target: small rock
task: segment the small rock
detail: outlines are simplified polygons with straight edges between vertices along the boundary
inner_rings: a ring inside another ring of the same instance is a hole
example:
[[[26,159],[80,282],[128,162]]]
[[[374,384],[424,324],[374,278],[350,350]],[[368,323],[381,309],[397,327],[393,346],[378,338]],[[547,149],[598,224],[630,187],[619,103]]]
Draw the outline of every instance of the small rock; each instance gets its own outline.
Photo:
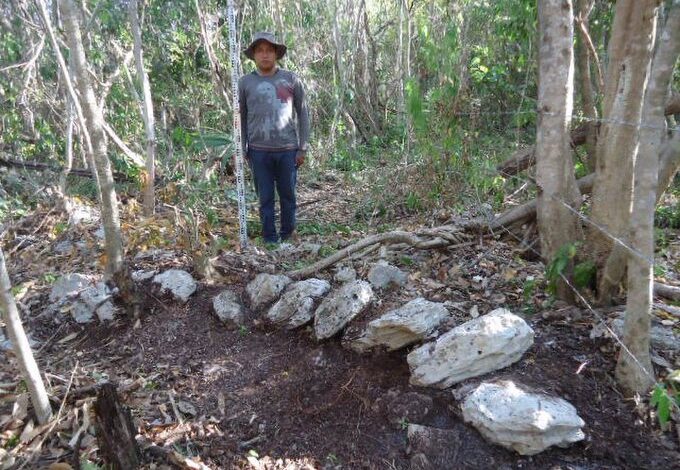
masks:
[[[581,429],[585,424],[571,404],[563,399],[526,392],[517,387],[512,381],[497,383],[483,383],[465,399],[461,407],[464,420],[470,423],[485,437],[492,442],[517,452],[522,455],[534,455],[554,445],[566,447],[572,443],[585,439],[585,435]]]
[[[473,305],[471,308],[469,313],[472,318],[478,318],[479,316],[479,312],[478,307],[477,305]]]
[[[74,248],[74,244],[69,240],[64,240],[60,242],[59,242],[55,245],[53,249],[55,253],[62,255],[67,254],[72,252]]]
[[[73,226],[83,224],[88,224],[98,222],[100,217],[99,210],[95,207],[82,204],[74,200],[70,200],[71,207],[69,211],[69,216],[68,225]]]
[[[215,297],[213,299],[213,307],[216,314],[221,321],[226,325],[236,327],[244,323],[244,312],[238,296],[233,291],[225,290]]]
[[[113,319],[116,309],[111,301],[112,292],[107,285],[93,277],[75,273],[71,273],[58,279],[52,287],[49,298],[55,311],[60,308],[67,307],[75,321],[79,323],[87,323],[93,320],[95,313],[101,321]]]
[[[504,309],[497,309],[488,314],[459,325],[441,336],[434,342],[426,344],[412,351],[407,357],[411,373],[411,383],[415,385],[445,388],[469,378],[500,369],[520,360],[525,351],[533,344],[534,332],[523,319]]]
[[[346,266],[338,267],[334,276],[334,280],[339,283],[343,283],[350,282],[355,280],[357,275],[356,271],[352,267]]]
[[[384,261],[380,261],[374,265],[369,272],[368,279],[372,286],[377,289],[384,289],[393,284],[399,286],[405,285],[408,279],[408,274],[402,271],[398,268]]]
[[[177,407],[179,411],[183,413],[189,415],[194,416],[198,415],[195,407],[191,402],[181,400],[177,402]]]
[[[392,351],[425,339],[434,333],[439,326],[449,315],[448,311],[443,304],[429,301],[423,298],[416,298],[398,309],[390,311],[369,323],[361,336],[350,344],[353,349],[358,352],[364,352],[369,349],[378,346],[383,346]]]
[[[266,316],[269,321],[276,323],[280,323],[287,322],[289,328],[297,328],[309,322],[313,319],[313,310],[315,301],[327,293],[330,289],[330,285],[327,281],[318,279],[308,279],[290,285],[283,295],[272,307],[269,311]]]
[[[348,323],[366,308],[374,298],[374,294],[369,283],[362,281],[353,281],[344,285],[326,298],[317,309],[315,313],[315,318],[314,327],[317,340],[321,340],[329,338],[336,334]]]
[[[133,272],[132,272],[131,276],[133,281],[136,282],[142,282],[151,278],[157,274],[157,270],[137,270]]]
[[[103,226],[101,226],[94,232],[94,236],[100,240],[105,240],[105,230]]]
[[[186,271],[175,269],[171,269],[156,275],[153,279],[154,283],[160,284],[162,292],[169,290],[173,296],[183,302],[187,302],[190,296],[196,291],[197,283],[191,275]]]
[[[177,257],[177,253],[168,250],[156,249],[152,249],[139,252],[133,257],[137,261],[143,260],[158,261],[167,260],[171,260]]]
[[[261,273],[252,281],[247,285],[246,290],[249,297],[251,307],[255,310],[270,303],[279,297],[286,286],[292,282],[290,278],[284,275],[277,275],[265,273]]]

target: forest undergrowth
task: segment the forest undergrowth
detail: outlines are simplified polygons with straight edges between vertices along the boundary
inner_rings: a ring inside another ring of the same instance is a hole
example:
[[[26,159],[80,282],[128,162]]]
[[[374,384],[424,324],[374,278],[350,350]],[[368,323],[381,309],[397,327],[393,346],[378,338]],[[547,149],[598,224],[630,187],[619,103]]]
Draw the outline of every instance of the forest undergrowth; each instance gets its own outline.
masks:
[[[610,338],[590,336],[601,318],[613,319],[624,307],[594,311],[555,300],[549,292],[545,267],[511,236],[480,236],[465,247],[427,251],[405,248],[374,252],[344,262],[364,278],[372,264],[382,257],[409,273],[408,287],[383,293],[368,315],[369,319],[418,296],[448,304],[457,323],[503,306],[524,317],[536,331],[535,345],[524,359],[494,378],[520,381],[545,392],[558,394],[573,402],[586,422],[587,440],[570,448],[551,450],[534,457],[521,457],[486,443],[474,429],[464,425],[452,393],[410,387],[404,353],[374,353],[363,356],[344,348],[341,340],[316,343],[309,329],[286,332],[271,328],[256,312],[249,312],[245,326],[227,330],[212,313],[212,299],[224,286],[241,293],[256,272],[286,272],[306,266],[371,233],[447,224],[496,210],[494,187],[483,193],[470,185],[447,195],[459,204],[428,204],[427,195],[412,188],[429,186],[420,165],[371,168],[351,176],[332,170],[311,170],[300,179],[298,241],[295,246],[265,247],[258,238],[254,210],[250,209],[251,249],[239,250],[236,205],[230,194],[231,176],[221,176],[219,193],[210,195],[210,212],[180,202],[188,189],[171,183],[159,191],[159,211],[153,218],[144,218],[134,197],[122,196],[122,226],[132,270],[182,268],[201,280],[197,294],[182,305],[150,284],[143,284],[140,314],[134,318],[121,309],[113,322],[80,325],[70,319],[68,310],[49,314],[45,309],[52,284],[67,272],[100,273],[104,262],[96,218],[76,223],[38,194],[33,206],[4,220],[12,236],[7,248],[15,295],[58,416],[49,426],[37,426],[31,419],[26,391],[10,356],[2,367],[2,461],[5,468],[41,468],[60,462],[86,469],[103,468],[91,416],[97,383],[115,382],[125,405],[131,409],[147,468],[169,465],[188,468],[408,468],[418,451],[445,462],[443,468],[479,468],[483,466],[537,468],[670,468],[678,457],[678,438],[658,428],[657,411],[621,397],[612,375],[618,347]],[[663,205],[657,278],[675,281],[680,245],[672,207]],[[413,421],[448,431],[457,444],[416,450],[408,442],[406,430]],[[677,356],[660,351],[656,359],[661,370],[677,368]],[[72,199],[75,212],[96,214],[95,204],[82,197]],[[656,308],[657,321],[675,325],[676,317]],[[31,174],[10,172],[2,178],[36,178]],[[433,403],[427,410],[415,409],[424,396]],[[319,275],[331,279],[332,269]],[[197,187],[198,195],[210,190]]]

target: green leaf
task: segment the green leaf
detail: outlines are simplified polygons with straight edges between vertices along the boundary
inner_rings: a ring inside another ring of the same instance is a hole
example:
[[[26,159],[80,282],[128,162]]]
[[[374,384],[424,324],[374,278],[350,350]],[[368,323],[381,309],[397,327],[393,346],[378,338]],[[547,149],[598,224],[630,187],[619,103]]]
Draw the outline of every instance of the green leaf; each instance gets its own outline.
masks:
[[[656,408],[658,421],[662,429],[665,429],[670,419],[670,412],[672,400],[663,384],[656,384],[650,401],[650,405]]]

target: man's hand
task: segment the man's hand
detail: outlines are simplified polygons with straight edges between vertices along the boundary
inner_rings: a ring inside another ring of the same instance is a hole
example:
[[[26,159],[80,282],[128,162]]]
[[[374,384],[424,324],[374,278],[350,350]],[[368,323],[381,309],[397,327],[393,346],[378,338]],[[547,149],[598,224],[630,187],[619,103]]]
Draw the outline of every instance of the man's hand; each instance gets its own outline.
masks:
[[[296,167],[298,168],[304,164],[306,152],[302,151],[298,151],[295,158],[296,163]]]

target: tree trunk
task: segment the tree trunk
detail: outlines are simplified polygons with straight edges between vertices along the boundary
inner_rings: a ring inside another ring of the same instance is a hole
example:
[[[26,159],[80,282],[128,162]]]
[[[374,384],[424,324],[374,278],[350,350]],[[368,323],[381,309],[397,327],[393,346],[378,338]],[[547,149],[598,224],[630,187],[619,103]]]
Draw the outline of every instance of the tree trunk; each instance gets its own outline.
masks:
[[[573,10],[571,0],[547,0],[538,3],[539,28],[540,32],[538,105],[539,111],[536,146],[536,174],[538,190],[537,216],[542,255],[546,263],[551,263],[561,247],[576,240],[578,232],[578,220],[568,206],[581,203],[574,175],[569,129],[572,112],[574,62],[573,49]],[[559,297],[568,301],[573,301],[573,292],[563,280],[559,279],[557,283]]]
[[[3,251],[0,246],[0,309],[15,355],[30,394],[38,422],[43,425],[51,419],[52,413],[45,387],[31,349],[25,332],[13,297],[11,293],[11,285],[5,262]]]
[[[85,119],[80,102],[71,79],[71,67],[73,62],[71,60],[68,68],[66,64],[58,44],[44,0],[37,0],[38,10],[40,16],[43,22],[45,30],[50,40],[59,68],[70,98],[75,110],[84,144],[81,149],[85,148],[85,153],[84,163],[90,163],[92,167],[92,146],[91,139],[86,124]],[[97,183],[98,196],[101,202],[101,186],[98,180],[98,174],[93,170],[93,174]]]
[[[146,133],[147,145],[146,173],[143,178],[143,200],[144,214],[147,216],[152,216],[155,208],[154,187],[155,173],[155,153],[156,141],[154,125],[154,119],[153,104],[148,76],[144,68],[141,31],[138,17],[137,0],[131,0],[129,6],[129,12],[130,20],[134,41],[134,52],[138,82],[141,84],[143,100],[141,104],[143,111],[143,117]]]
[[[90,79],[78,21],[76,8],[72,0],[63,0],[60,5],[65,32],[73,59],[74,72],[76,77],[86,126],[91,139],[93,159],[100,187],[102,211],[101,211],[105,237],[106,263],[106,273],[109,278],[119,278],[124,272],[124,265],[122,239],[115,187],[110,163],[107,153],[107,144],[104,129],[103,117],[97,103]]]
[[[580,34],[578,44],[578,52],[577,56],[583,112],[585,117],[589,121],[586,122],[587,132],[586,139],[587,167],[594,172],[596,154],[595,150],[597,135],[597,130],[596,121],[598,116],[595,104],[595,93],[592,82],[591,71],[590,50],[588,46],[589,37],[588,30],[588,19],[594,4],[594,0],[577,0],[578,8],[578,16],[576,21],[579,27]]]
[[[598,293],[602,302],[609,303],[612,294],[618,286],[625,270],[626,258],[618,256],[608,261],[613,245],[613,239],[626,239],[632,199],[633,163],[637,153],[643,96],[646,87],[655,34],[656,12],[659,0],[619,0],[616,5],[612,37],[609,46],[609,65],[607,69],[603,110],[603,121],[601,125],[597,148],[596,177],[593,193],[591,219],[594,223],[589,234],[589,251],[600,269]]]
[[[100,388],[95,405],[96,425],[96,431],[100,449],[104,460],[117,470],[132,470],[139,467],[140,452],[135,439],[136,432],[132,422],[130,410],[121,404],[116,391],[116,385],[109,383],[105,383]]]
[[[680,53],[680,0],[675,0],[662,33],[655,53],[644,103],[639,153],[635,163],[633,205],[631,217],[631,252],[628,256],[628,294],[623,336],[623,341],[627,348],[621,349],[616,370],[616,377],[622,387],[632,394],[644,394],[651,388],[655,380],[649,351],[650,343],[649,332],[653,298],[654,234],[654,213],[657,191],[659,164],[659,152],[664,134],[664,104],[675,63]]]
[[[66,117],[67,122],[66,131],[65,153],[64,160],[65,158],[64,166],[59,178],[59,190],[63,199],[64,208],[68,211],[66,194],[67,184],[67,175],[71,172],[73,165],[73,144],[74,128],[75,112],[73,102],[67,94],[64,99],[67,110]],[[72,67],[69,65],[69,73],[72,78]]]

